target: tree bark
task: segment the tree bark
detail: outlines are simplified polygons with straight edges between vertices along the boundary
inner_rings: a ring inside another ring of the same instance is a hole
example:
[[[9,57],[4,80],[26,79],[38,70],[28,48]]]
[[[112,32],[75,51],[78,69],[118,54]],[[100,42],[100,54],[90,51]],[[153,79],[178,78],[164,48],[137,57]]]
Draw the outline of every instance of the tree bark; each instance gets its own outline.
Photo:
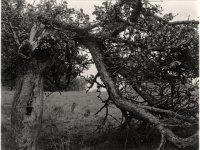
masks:
[[[17,87],[12,105],[11,120],[11,125],[13,140],[13,148],[17,150],[25,149],[28,150],[37,150],[37,142],[41,126],[43,107],[43,78],[41,74],[32,70],[24,75],[19,78]],[[32,110],[30,115],[27,115],[27,107],[29,102],[31,102]]]

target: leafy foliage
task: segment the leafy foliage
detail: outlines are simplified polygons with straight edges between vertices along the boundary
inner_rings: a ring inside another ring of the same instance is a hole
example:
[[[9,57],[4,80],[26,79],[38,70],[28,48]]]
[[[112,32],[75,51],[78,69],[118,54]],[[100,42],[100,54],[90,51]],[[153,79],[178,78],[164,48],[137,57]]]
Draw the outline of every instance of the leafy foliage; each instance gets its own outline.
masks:
[[[82,23],[82,22],[86,23],[89,18],[84,14],[82,10],[80,12],[75,10],[68,7],[66,1],[58,5],[53,1],[42,2],[36,5],[26,4],[25,1],[3,1],[2,20],[3,24],[2,33],[2,62],[3,66],[2,68],[3,82],[4,80],[6,85],[11,79],[11,82],[16,79],[17,75],[22,73],[28,68],[24,66],[26,66],[27,60],[21,59],[18,55],[18,46],[15,41],[13,34],[13,29],[21,44],[25,40],[29,38],[29,32],[33,24],[33,23],[37,22],[37,17],[45,14],[45,17],[52,19],[60,20],[65,21],[69,23],[74,22],[78,25]],[[45,79],[49,82],[54,85],[54,89],[60,90],[64,89],[68,86],[70,81],[80,74],[83,70],[88,68],[88,65],[92,62],[88,58],[88,54],[81,54],[80,45],[71,38],[75,34],[72,32],[68,32],[57,31],[49,33],[44,39],[40,40],[39,48],[32,54],[41,62],[47,59],[51,60],[51,66],[46,70],[45,75]],[[73,20],[74,16],[77,19]]]

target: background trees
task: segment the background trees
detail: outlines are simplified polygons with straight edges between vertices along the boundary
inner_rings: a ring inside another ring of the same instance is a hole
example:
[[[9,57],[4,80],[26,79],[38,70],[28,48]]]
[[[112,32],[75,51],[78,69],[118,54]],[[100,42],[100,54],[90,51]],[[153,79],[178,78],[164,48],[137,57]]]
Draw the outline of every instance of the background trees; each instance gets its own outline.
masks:
[[[99,77],[103,83],[98,84],[98,88],[106,88],[109,96],[104,102],[104,106],[107,110],[109,104],[114,104],[120,109],[124,116],[125,120],[124,125],[133,128],[132,121],[138,120],[139,126],[145,124],[152,128],[156,128],[161,135],[161,141],[159,149],[163,146],[164,140],[171,142],[177,147],[182,148],[190,147],[196,145],[198,140],[198,133],[196,132],[198,127],[198,87],[196,82],[198,77],[198,21],[191,20],[172,22],[173,14],[167,14],[161,17],[161,11],[159,7],[151,4],[146,1],[139,0],[135,1],[122,0],[115,3],[104,2],[102,6],[96,6],[93,14],[96,14],[96,22],[90,22],[88,15],[84,14],[83,10],[77,11],[67,7],[67,3],[56,4],[54,1],[47,1],[36,6],[26,5],[21,1],[20,7],[14,7],[19,3],[8,2],[4,2],[5,7],[18,10],[18,17],[32,19],[27,26],[20,29],[16,23],[16,29],[24,31],[28,25],[30,31],[32,22],[40,24],[41,32],[37,33],[36,37],[38,45],[34,51],[29,54],[22,52],[24,43],[19,50],[18,54],[22,54],[28,57],[36,59],[40,63],[48,62],[44,70],[45,74],[41,74],[44,79],[49,81],[59,89],[63,89],[75,77],[87,68],[88,64],[94,61],[99,74],[95,76],[91,77],[89,81],[93,84]],[[16,32],[13,24],[5,17],[4,30],[11,34],[5,35],[6,39],[11,35],[18,44],[26,38],[20,40]],[[177,127],[189,131],[184,135],[179,135]],[[22,61],[23,67],[29,60],[20,58],[17,62],[17,64]],[[9,50],[5,48],[3,57],[9,58]],[[93,59],[93,61],[87,56],[87,48]],[[27,67],[24,67],[21,72],[27,71]],[[9,69],[6,65],[4,71]],[[7,14],[7,9],[3,11]],[[194,131],[190,130],[193,127]]]

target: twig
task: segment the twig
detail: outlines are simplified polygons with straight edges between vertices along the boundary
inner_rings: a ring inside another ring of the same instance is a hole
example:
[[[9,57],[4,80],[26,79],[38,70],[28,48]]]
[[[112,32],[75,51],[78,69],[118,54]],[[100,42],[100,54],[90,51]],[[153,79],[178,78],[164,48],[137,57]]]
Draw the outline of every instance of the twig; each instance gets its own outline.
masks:
[[[107,103],[106,103],[93,115],[97,115],[102,109],[103,111],[103,108],[107,107]]]
[[[100,89],[97,89],[96,93],[97,91],[99,93],[97,97],[103,102],[105,101],[101,98],[101,93]]]
[[[96,131],[102,128],[103,125],[105,125],[108,115],[108,107],[104,107],[106,108],[106,114],[102,122],[97,128],[95,131]]]
[[[97,73],[93,79],[92,82],[88,88],[86,92],[87,93],[88,93],[90,89],[94,86],[94,84],[96,81],[99,75],[99,73]]]
[[[101,93],[100,91],[100,94],[96,97],[100,98],[103,103],[106,103],[94,114],[97,115],[103,108],[107,107],[108,109],[108,105],[109,103],[110,97],[109,97],[105,100],[104,100],[100,97]]]
[[[161,133],[161,141],[159,147],[158,146],[157,150],[161,150],[165,143],[165,139],[164,134]]]
[[[48,97],[54,93],[55,92],[52,92],[48,93],[46,94],[45,92],[45,96]]]
[[[106,86],[102,84],[97,81],[95,83],[99,86],[105,88],[106,88]]]
[[[115,117],[110,114],[108,115],[118,122],[121,123],[121,121],[120,121]]]

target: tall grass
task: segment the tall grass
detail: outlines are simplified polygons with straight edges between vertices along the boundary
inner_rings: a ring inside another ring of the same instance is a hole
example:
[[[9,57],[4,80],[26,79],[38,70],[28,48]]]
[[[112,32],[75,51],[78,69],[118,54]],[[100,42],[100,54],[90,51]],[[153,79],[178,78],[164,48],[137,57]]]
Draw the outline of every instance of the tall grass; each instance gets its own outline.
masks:
[[[100,101],[95,93],[90,93],[86,94],[85,92],[63,92],[61,95],[58,93],[51,94],[50,96],[45,98],[45,103],[43,120],[42,131],[40,137],[40,146],[42,150],[67,150],[78,149],[89,150],[94,149],[94,142],[87,142],[92,140],[93,137],[97,136],[97,132],[95,131],[103,119],[105,114],[104,115],[104,111],[100,112],[97,116],[94,115],[102,105]],[[13,96],[13,92],[9,91],[2,91],[2,149],[7,149],[11,141],[9,140],[10,134],[10,122],[11,104]],[[117,121],[112,118],[108,118],[108,122],[106,123],[105,128],[109,128],[120,125]],[[119,116],[120,112],[115,108],[111,108],[110,113],[120,120]],[[106,98],[107,97],[106,93],[103,93],[103,97]]]
[[[105,109],[95,116],[95,114],[103,105],[95,93],[75,92],[65,92],[60,95],[59,93],[55,93],[45,98],[44,103],[45,103],[44,110],[42,129],[39,139],[39,145],[41,150],[109,150],[129,150],[133,149],[138,150],[142,149],[145,150],[151,150],[155,149],[158,145],[160,138],[159,134],[156,133],[155,130],[151,131],[153,127],[147,126],[142,127],[138,134],[136,131],[125,128],[125,129],[119,127],[121,120],[121,112],[113,106],[109,108],[109,114],[112,114],[108,118],[103,128],[96,130],[103,121],[105,116]],[[9,147],[12,141],[10,138],[10,124],[11,104],[13,96],[13,92],[7,91],[2,91],[2,113],[1,115],[2,119],[1,130],[2,136],[1,140],[2,144],[1,150],[13,150],[15,149]],[[166,149],[173,150],[176,149],[169,146],[169,149],[166,145]],[[103,97],[106,99],[108,94],[103,93]],[[133,120],[133,125],[136,124]]]

